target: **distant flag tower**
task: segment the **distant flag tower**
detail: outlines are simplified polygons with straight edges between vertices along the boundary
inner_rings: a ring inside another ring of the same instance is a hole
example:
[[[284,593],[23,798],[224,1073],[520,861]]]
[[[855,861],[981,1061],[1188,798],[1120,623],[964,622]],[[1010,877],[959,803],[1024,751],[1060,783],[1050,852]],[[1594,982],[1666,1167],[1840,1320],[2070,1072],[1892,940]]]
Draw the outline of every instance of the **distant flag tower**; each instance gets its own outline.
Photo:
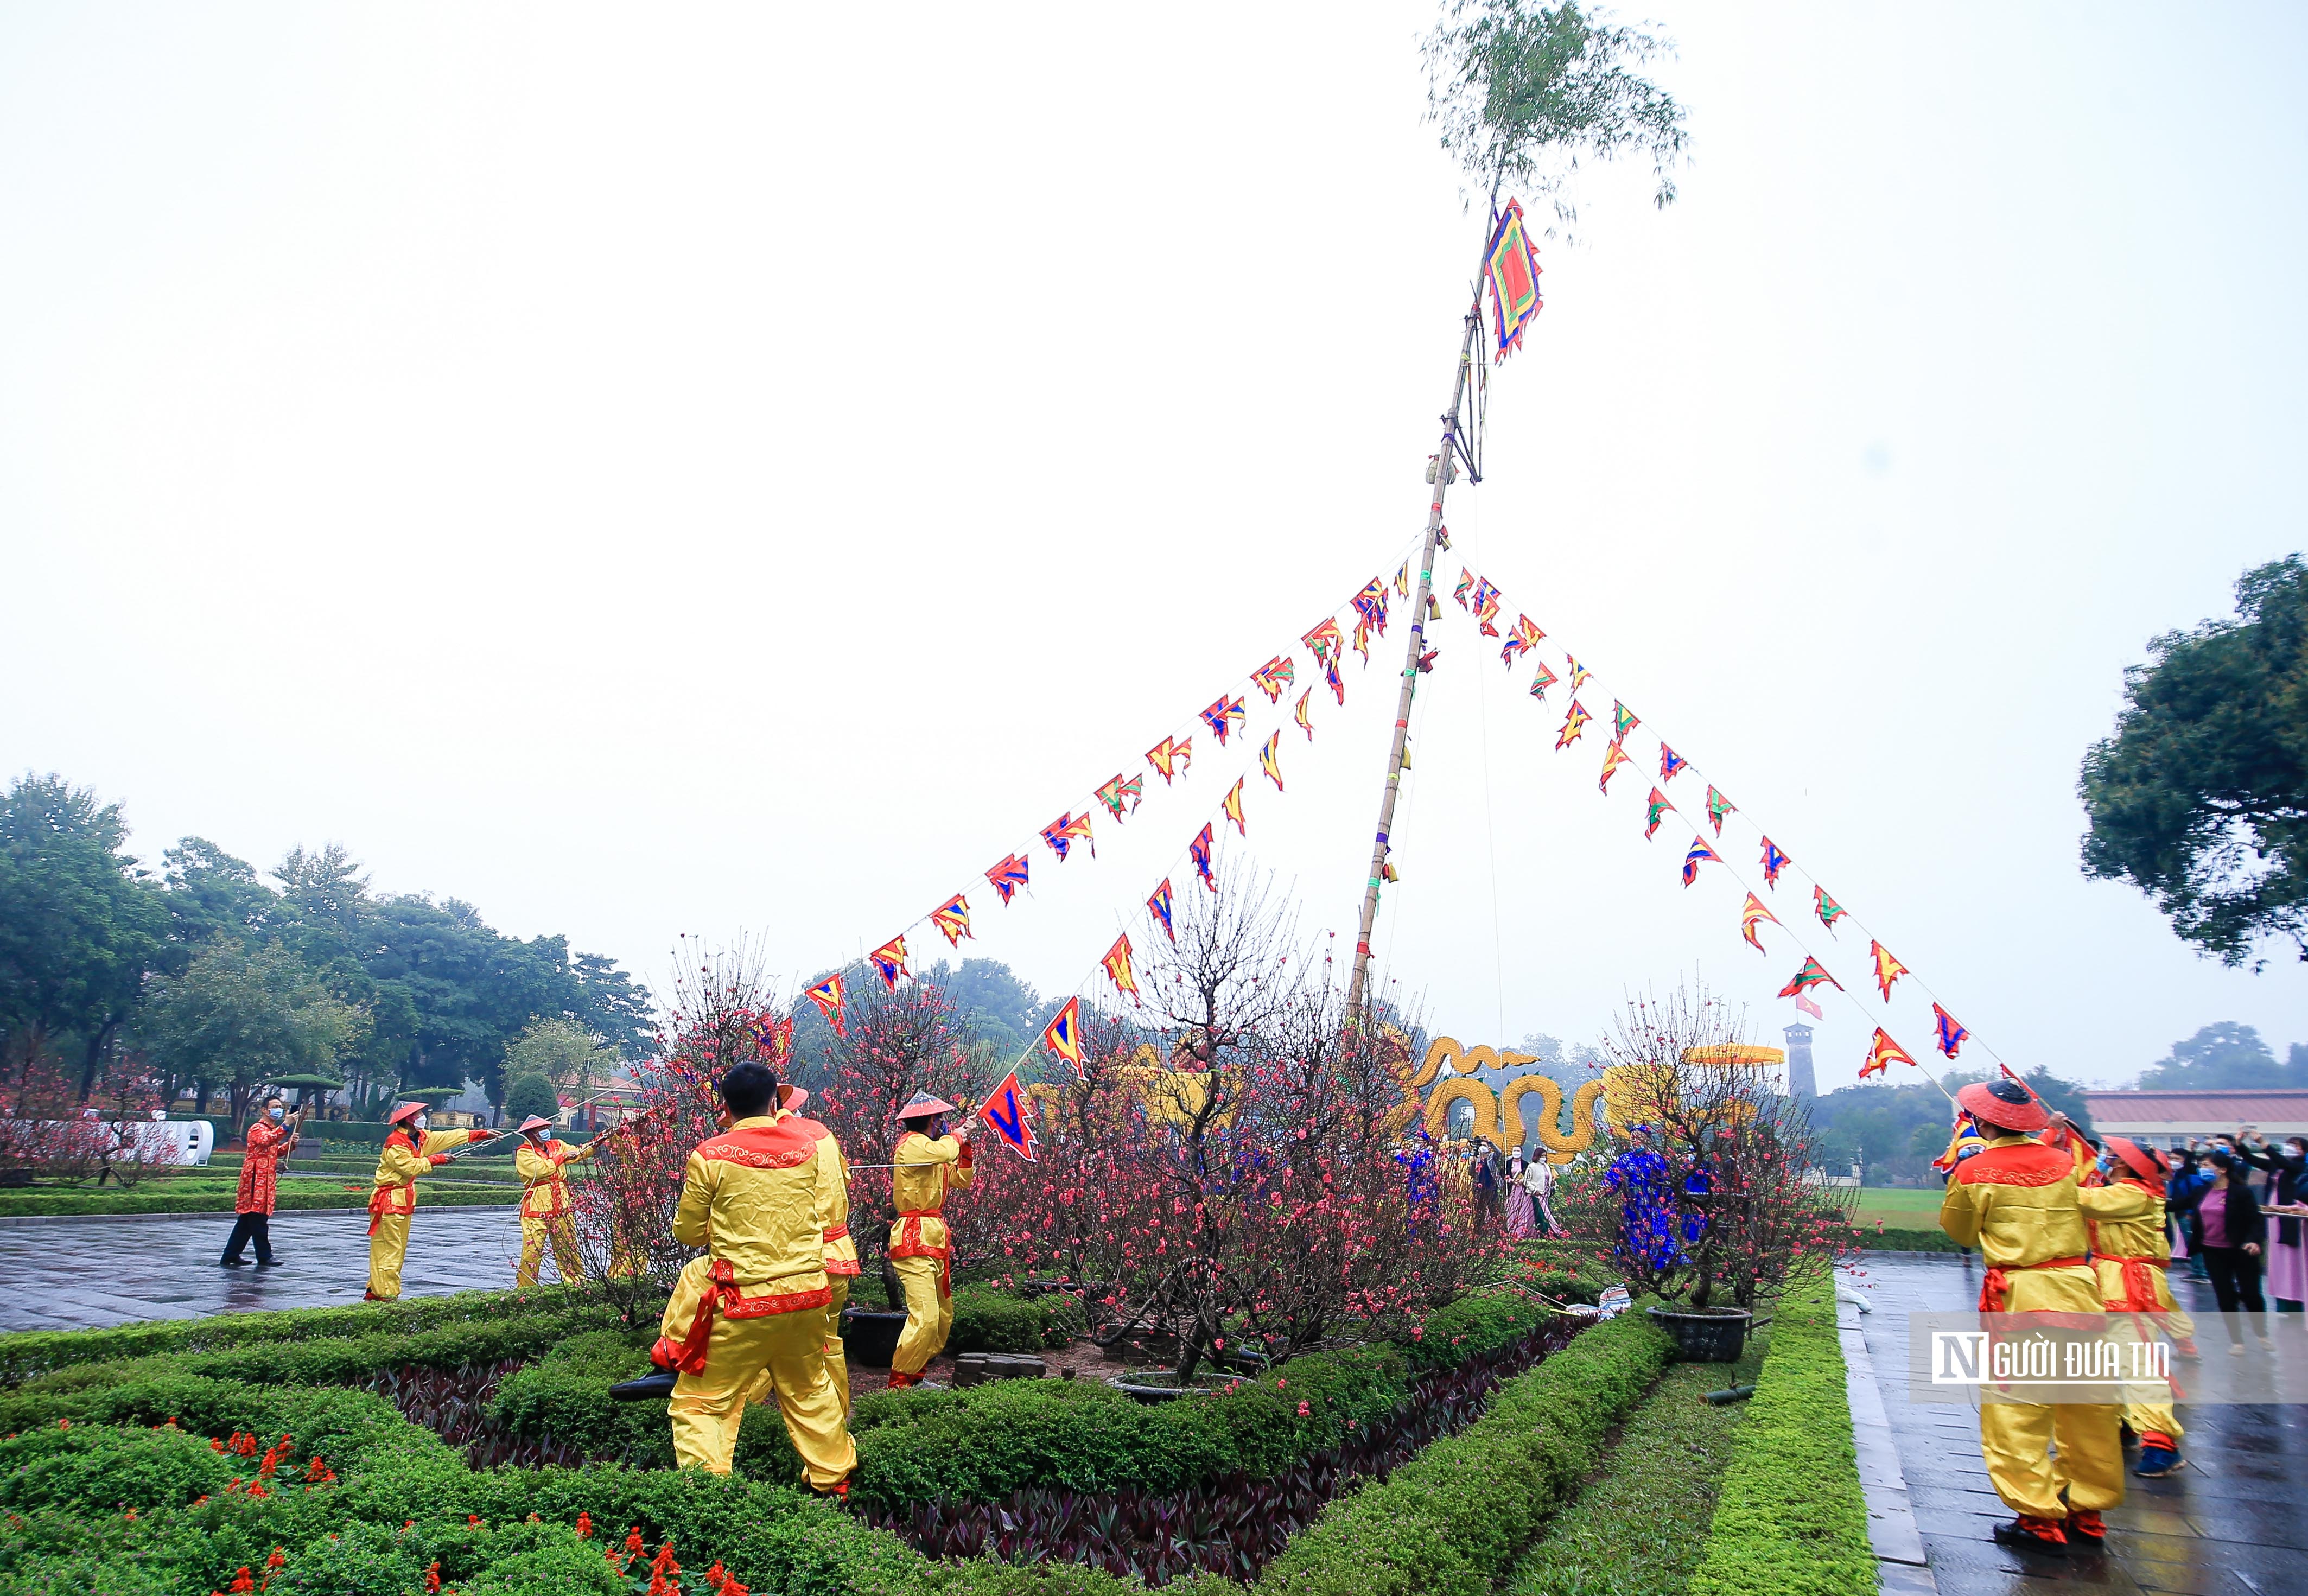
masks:
[[[1790,862],[1789,858],[1766,836],[1762,841],[1761,861],[1767,884],[1775,889],[1780,873]]]
[[[1874,1030],[1867,1057],[1860,1068],[1859,1076],[1863,1081],[1870,1075],[1885,1072],[1891,1063],[1898,1062],[1914,1065],[1916,1062],[1879,1026]]]
[[[1212,868],[1212,857],[1214,843],[1212,825],[1207,823],[1190,843],[1190,855],[1200,879],[1213,894],[1218,891]]]
[[[1647,801],[1647,823],[1644,837],[1646,841],[1650,841],[1662,823],[1664,814],[1675,811],[1675,807],[1655,785],[1650,790]]]
[[[948,940],[951,946],[957,946],[960,938],[972,936],[967,903],[963,895],[957,893],[932,913],[930,918],[933,924]]]
[[[1767,953],[1758,938],[1758,930],[1761,924],[1765,922],[1778,924],[1775,915],[1750,891],[1742,910],[1741,921],[1744,939],[1760,953]]]
[[[1279,748],[1280,734],[1278,729],[1271,736],[1262,750],[1260,756],[1260,764],[1262,773],[1272,781],[1279,792],[1285,790],[1283,779],[1279,765]]]
[[[1012,853],[986,871],[986,878],[995,889],[1004,905],[1008,904],[1016,892],[1029,884],[1029,860]]]
[[[1243,701],[1239,696],[1230,699],[1223,695],[1219,700],[1201,712],[1201,718],[1214,731],[1221,746],[1226,745],[1230,732],[1242,725],[1245,713]]]
[[[1147,901],[1147,908],[1150,917],[1158,923],[1172,943],[1176,941],[1173,916],[1173,892],[1171,881],[1167,876]]]
[[[1804,964],[1796,974],[1777,995],[1781,997],[1799,996],[1811,988],[1823,983],[1843,991],[1839,981],[1813,957],[1806,956]]]
[[[1718,838],[1721,837],[1724,819],[1736,808],[1719,791],[1710,785],[1708,790],[1706,811]]]
[[[1313,738],[1313,730],[1309,712],[1312,687],[1299,694],[1294,712],[1294,722],[1305,731],[1307,740],[1311,743]]]
[[[1935,1020],[1937,1046],[1945,1057],[1952,1060],[1957,1057],[1960,1044],[1969,1037],[1969,1031],[1935,1001],[1933,1005]]]
[[[1542,660],[1537,665],[1532,683],[1529,690],[1530,695],[1544,703],[1546,689],[1559,679]]]
[[[1244,815],[1243,801],[1244,778],[1239,778],[1222,800],[1222,813],[1237,826],[1237,833],[1246,837],[1246,824]]]
[[[889,988],[894,990],[901,978],[907,975],[907,953],[904,937],[901,934],[867,955],[868,961]]]
[[[1147,760],[1163,778],[1167,786],[1175,776],[1185,774],[1192,757],[1191,737],[1177,740],[1166,737],[1154,748],[1148,750]]]
[[[1836,921],[1847,912],[1820,887],[1814,885],[1815,911],[1822,925],[1832,931]]]
[[[1899,977],[1909,972],[1880,942],[1871,941],[1871,951],[1875,965],[1875,975],[1882,998],[1888,1003],[1890,989]]]
[[[1695,836],[1682,868],[1683,882],[1686,888],[1694,883],[1701,864],[1704,862],[1721,862],[1720,858],[1703,839]]]
[[[1660,746],[1660,779],[1662,782],[1668,781],[1688,766],[1688,762],[1678,755],[1663,742]]]
[[[805,988],[804,995],[818,1006],[838,1037],[847,1037],[844,1017],[844,979],[837,972]]]
[[[1558,752],[1579,738],[1590,717],[1574,697],[1570,705],[1566,719],[1559,732],[1555,748]]]
[[[1034,1142],[1028,1101],[1013,1069],[989,1096],[980,1110],[980,1118],[1008,1145],[1026,1161],[1035,1162]]]
[[[1631,762],[1631,756],[1627,755],[1621,744],[1615,740],[1609,745],[1598,783],[1598,790],[1607,795],[1607,786],[1612,775],[1620,765]]]
[[[1041,1039],[1044,1046],[1073,1066],[1079,1079],[1087,1080],[1087,1073],[1083,1066],[1078,997],[1070,997],[1046,1028]]]
[[[1041,836],[1062,862],[1067,858],[1071,845],[1077,841],[1089,844],[1091,854],[1095,857],[1095,843],[1091,833],[1089,815],[1086,812],[1079,815],[1064,815],[1041,830]]]
[[[1135,981],[1132,961],[1132,947],[1126,933],[1120,936],[1101,961],[1102,966],[1119,995],[1128,996],[1135,1005],[1140,1004],[1139,989]]]
[[[1097,789],[1095,796],[1116,820],[1123,818],[1126,813],[1133,813],[1143,800],[1143,774],[1132,776],[1126,780],[1118,774]]]

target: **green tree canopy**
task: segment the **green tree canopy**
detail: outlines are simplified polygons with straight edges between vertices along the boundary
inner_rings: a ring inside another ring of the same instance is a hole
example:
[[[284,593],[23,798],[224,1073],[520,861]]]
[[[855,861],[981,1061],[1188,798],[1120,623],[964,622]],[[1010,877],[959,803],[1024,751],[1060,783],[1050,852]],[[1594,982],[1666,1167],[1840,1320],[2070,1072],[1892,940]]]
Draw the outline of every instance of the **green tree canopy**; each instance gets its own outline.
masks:
[[[2233,1022],[2222,1022],[2201,1028],[2193,1037],[2173,1043],[2169,1055],[2144,1073],[2137,1084],[2142,1090],[2233,1090],[2254,1088],[2308,1088],[2308,1057],[2295,1046],[2286,1062],[2278,1063],[2254,1027]]]
[[[182,975],[159,981],[138,1028],[142,1041],[157,1063],[178,1079],[228,1083],[235,1126],[245,1124],[252,1091],[265,1082],[299,1074],[333,1077],[339,1055],[357,1043],[368,1021],[364,1013],[339,1000],[292,950],[280,944],[250,945],[221,938],[207,945],[194,957]]]
[[[2084,872],[2094,878],[2128,881],[2157,902],[2181,937],[2231,966],[2243,964],[2264,937],[2289,937],[2308,961],[2308,566],[2296,556],[2248,572],[2237,583],[2237,619],[2207,621],[2191,632],[2167,634],[2150,642],[2150,662],[2128,669],[2114,736],[2092,746],[2083,761],[2080,789],[2090,825],[2081,848]]]
[[[511,1079],[505,1090],[503,1119],[506,1126],[516,1126],[530,1116],[538,1116],[552,1121],[559,1112],[559,1094],[553,1082],[543,1074],[532,1072],[520,1074]]]
[[[559,1016],[540,1016],[532,1019],[506,1047],[503,1073],[509,1083],[529,1074],[541,1075],[555,1087],[581,1100],[610,1079],[621,1060],[618,1054],[604,1039],[576,1020]],[[512,1102],[508,1095],[506,1108],[510,1114]]]
[[[56,774],[17,778],[0,799],[0,1032],[16,1065],[28,1065],[36,1052],[70,1040],[78,1056],[80,1095],[84,1101],[122,1027],[142,999],[145,979],[165,957],[170,921],[159,894],[125,850],[127,829],[119,806],[101,804],[89,789],[73,788]]]

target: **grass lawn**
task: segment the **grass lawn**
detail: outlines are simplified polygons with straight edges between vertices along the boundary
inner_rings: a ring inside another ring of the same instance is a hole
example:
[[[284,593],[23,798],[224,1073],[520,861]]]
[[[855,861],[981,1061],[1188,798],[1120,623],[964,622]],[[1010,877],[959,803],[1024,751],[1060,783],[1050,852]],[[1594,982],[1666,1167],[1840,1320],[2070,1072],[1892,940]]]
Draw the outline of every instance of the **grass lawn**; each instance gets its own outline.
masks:
[[[1935,1229],[1943,1194],[1937,1187],[1927,1189],[1861,1188],[1854,1218],[1855,1223],[1872,1228],[1879,1220],[1890,1229]]]
[[[1730,1462],[1734,1437],[1746,1410],[1744,1402],[1712,1408],[1702,1401],[1704,1393],[1756,1381],[1770,1331],[1749,1337],[1744,1355],[1736,1365],[1673,1363],[1625,1423],[1601,1466],[1569,1505],[1556,1514],[1503,1588],[1511,1596],[1682,1596],[1705,1550],[1722,1477]]]

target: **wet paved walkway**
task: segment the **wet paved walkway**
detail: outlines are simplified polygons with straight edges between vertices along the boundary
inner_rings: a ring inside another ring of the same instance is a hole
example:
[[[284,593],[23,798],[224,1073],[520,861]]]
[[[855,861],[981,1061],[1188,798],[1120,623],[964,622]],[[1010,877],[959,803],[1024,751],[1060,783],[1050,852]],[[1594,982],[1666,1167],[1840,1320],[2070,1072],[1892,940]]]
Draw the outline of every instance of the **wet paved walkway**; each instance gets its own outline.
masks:
[[[366,1212],[353,1210],[276,1214],[270,1227],[280,1267],[226,1269],[217,1262],[234,1223],[231,1213],[183,1220],[97,1219],[0,1228],[0,1331],[81,1329],[144,1320],[189,1318],[219,1313],[349,1305],[364,1298],[367,1263]],[[403,1274],[404,1296],[440,1295],[470,1289],[510,1287],[521,1249],[517,1212],[510,1207],[419,1209]]]
[[[1872,1312],[1857,1316],[1929,1570],[1940,1596],[2037,1596],[2086,1587],[2127,1596],[2144,1592],[2194,1596],[2308,1592],[2308,1408],[2295,1406],[2182,1406],[2187,1466],[2169,1478],[2149,1481],[2129,1477],[2125,1505],[2104,1514],[2111,1529],[2106,1549],[2058,1559],[1997,1546],[1992,1528],[2011,1516],[1994,1495],[1980,1453],[1976,1415],[1968,1406],[1911,1404],[1908,1399],[1908,1316],[1911,1312],[1966,1308],[1978,1298],[1979,1265],[1961,1259],[1873,1255],[1863,1264],[1864,1277],[1839,1274],[1839,1281],[1868,1297]],[[2215,1309],[2209,1288],[2186,1281],[2183,1269],[2172,1281],[2183,1306],[2207,1315]],[[1927,1591],[1923,1572],[1885,1563],[1885,1592]]]

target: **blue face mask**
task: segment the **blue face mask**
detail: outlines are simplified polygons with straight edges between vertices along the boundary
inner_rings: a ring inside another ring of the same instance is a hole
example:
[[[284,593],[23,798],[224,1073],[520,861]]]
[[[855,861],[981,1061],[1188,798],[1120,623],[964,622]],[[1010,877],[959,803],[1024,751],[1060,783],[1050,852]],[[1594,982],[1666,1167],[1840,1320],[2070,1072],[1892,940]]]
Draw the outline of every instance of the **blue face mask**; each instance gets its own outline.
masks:
[[[269,1108],[268,1112],[269,1117],[276,1122],[285,1118],[285,1110],[280,1106],[276,1105]]]

